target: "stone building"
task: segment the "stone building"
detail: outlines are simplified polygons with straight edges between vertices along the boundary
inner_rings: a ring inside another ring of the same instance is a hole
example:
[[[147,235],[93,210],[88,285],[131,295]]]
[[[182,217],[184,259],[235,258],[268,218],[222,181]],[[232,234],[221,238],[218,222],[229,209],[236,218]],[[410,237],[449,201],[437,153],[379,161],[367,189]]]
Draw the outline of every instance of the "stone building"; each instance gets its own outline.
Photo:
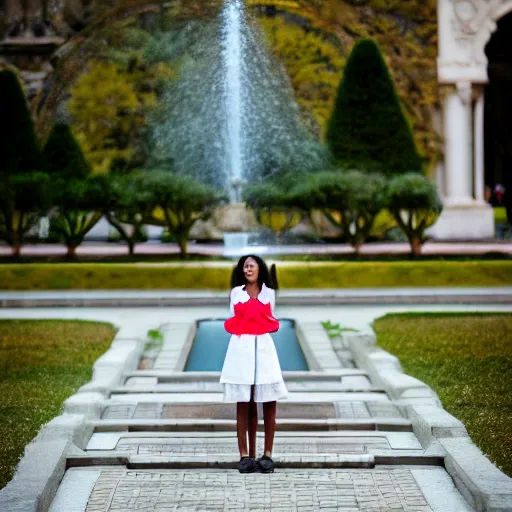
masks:
[[[438,79],[442,94],[442,112],[444,143],[444,164],[439,167],[437,179],[442,194],[445,207],[443,214],[431,231],[436,238],[483,238],[494,236],[494,222],[492,210],[485,200],[485,185],[492,187],[500,182],[512,190],[512,149],[506,149],[512,130],[496,126],[496,118],[511,119],[512,113],[511,82],[507,80],[512,68],[512,0],[438,0],[438,30],[439,34]]]

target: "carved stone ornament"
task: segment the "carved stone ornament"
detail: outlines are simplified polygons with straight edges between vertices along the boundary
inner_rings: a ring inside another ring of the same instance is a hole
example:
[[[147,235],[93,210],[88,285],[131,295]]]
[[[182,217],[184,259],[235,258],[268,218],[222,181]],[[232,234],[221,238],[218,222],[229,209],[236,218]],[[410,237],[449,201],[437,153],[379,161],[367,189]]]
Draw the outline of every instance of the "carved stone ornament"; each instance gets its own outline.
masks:
[[[468,81],[459,81],[456,85],[457,92],[462,101],[464,105],[469,105],[472,100],[472,83]]]
[[[481,30],[485,23],[497,9],[501,3],[501,0],[452,0],[454,12],[458,25],[458,30],[465,35],[475,35]]]

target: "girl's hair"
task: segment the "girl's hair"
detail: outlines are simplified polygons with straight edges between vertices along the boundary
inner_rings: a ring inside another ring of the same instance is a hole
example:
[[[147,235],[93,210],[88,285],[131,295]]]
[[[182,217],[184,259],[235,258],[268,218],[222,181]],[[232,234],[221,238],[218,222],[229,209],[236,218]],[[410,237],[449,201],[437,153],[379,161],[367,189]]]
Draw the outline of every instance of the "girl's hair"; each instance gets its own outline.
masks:
[[[257,264],[259,268],[258,279],[258,284],[261,290],[263,284],[270,288],[277,290],[278,288],[276,269],[275,263],[272,265],[270,271],[263,259],[255,255],[246,255],[241,257],[232,273],[231,280],[231,288],[246,285],[246,280],[245,275],[243,270],[245,262],[248,258],[252,258]]]

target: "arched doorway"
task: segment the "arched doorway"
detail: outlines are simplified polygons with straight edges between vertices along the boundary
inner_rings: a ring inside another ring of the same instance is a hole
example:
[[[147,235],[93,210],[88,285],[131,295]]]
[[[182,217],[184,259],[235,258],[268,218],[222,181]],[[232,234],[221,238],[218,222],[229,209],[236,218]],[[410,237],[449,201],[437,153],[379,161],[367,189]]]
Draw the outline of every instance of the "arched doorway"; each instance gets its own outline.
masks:
[[[508,221],[512,223],[512,11],[498,21],[496,30],[485,47],[485,52],[488,59],[488,73],[489,81],[485,89],[484,133],[485,161],[485,183],[493,189],[497,185],[503,185],[507,191],[503,200],[507,210]],[[493,197],[494,203],[499,198]]]

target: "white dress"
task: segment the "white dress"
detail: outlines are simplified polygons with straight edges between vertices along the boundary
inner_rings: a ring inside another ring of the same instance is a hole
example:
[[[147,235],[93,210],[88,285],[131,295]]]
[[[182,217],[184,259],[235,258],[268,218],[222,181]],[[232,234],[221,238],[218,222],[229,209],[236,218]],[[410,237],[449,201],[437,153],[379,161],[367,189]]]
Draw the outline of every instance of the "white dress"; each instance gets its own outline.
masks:
[[[288,393],[283,379],[277,354],[272,337],[268,333],[261,335],[231,335],[221,375],[220,382],[223,386],[225,402],[249,402],[251,397],[251,386],[254,385],[254,402],[270,402],[285,398]],[[232,289],[230,299],[230,306],[231,314],[234,315],[234,305],[240,302],[247,302],[250,298],[243,285]],[[263,284],[262,289],[257,299],[264,304],[270,303],[272,312],[274,311],[275,301],[275,292]]]

